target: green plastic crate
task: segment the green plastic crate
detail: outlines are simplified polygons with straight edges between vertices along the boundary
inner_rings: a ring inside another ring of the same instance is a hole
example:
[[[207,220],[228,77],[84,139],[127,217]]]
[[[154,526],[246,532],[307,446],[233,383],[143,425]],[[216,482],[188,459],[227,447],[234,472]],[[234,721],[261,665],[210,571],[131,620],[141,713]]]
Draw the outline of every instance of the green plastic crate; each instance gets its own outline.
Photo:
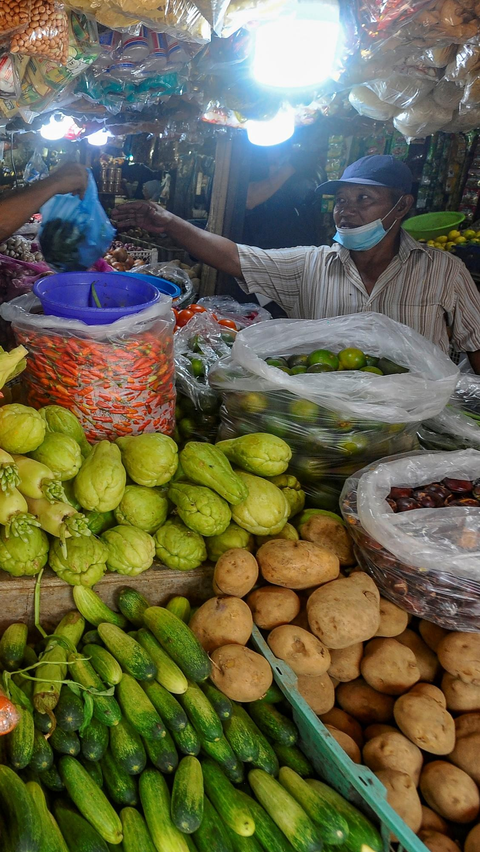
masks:
[[[275,657],[264,640],[258,628],[254,627],[252,638],[254,646],[269,662],[272,667],[275,681],[292,707],[293,718],[300,733],[300,744],[318,774],[349,801],[360,809],[379,826],[384,843],[385,852],[391,848],[390,833],[393,832],[399,841],[398,850],[404,849],[408,852],[428,852],[427,848],[389,805],[386,800],[386,790],[370,769],[361,765],[354,764],[302,697],[296,687],[297,678],[289,666]]]

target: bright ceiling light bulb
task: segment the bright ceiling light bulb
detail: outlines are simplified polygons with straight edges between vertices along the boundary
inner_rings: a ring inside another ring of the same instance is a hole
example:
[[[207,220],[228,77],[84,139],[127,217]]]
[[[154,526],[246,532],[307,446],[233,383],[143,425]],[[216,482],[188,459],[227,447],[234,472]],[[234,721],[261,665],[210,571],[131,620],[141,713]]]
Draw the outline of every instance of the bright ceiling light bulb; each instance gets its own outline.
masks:
[[[263,121],[248,120],[245,125],[249,141],[254,145],[263,146],[270,146],[279,144],[289,139],[293,135],[295,127],[294,112],[290,106],[283,106],[272,119]]]
[[[95,146],[101,146],[106,144],[109,138],[113,135],[110,131],[105,128],[101,128],[101,129],[87,136],[88,143]]]
[[[55,115],[51,115],[49,121],[40,128],[40,133],[43,138],[49,141],[55,141],[63,138],[74,122],[73,118],[70,116],[66,116],[57,114]]]

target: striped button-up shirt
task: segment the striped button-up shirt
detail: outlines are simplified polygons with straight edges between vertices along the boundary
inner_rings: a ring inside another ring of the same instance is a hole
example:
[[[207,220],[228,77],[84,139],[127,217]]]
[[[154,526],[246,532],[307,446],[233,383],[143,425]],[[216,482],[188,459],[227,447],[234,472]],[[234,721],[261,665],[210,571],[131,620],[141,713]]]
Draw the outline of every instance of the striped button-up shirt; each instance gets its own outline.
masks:
[[[238,283],[246,292],[262,294],[280,305],[289,317],[312,319],[337,316],[366,311],[381,313],[409,326],[448,352],[450,343],[459,352],[480,351],[480,295],[463,262],[448,253],[420,244],[402,230],[399,252],[377,280],[371,293],[367,291],[349,251],[340,245],[267,250],[238,245],[243,280]]]

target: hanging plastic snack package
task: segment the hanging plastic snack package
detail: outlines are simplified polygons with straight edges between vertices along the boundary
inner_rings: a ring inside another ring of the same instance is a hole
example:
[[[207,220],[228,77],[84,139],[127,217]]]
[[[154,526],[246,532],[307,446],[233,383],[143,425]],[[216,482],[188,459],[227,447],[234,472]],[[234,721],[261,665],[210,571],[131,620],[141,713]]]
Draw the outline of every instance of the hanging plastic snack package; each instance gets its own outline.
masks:
[[[477,74],[480,70],[480,47],[472,44],[466,44],[458,48],[455,58],[447,66],[443,77],[447,81],[464,83],[468,74]]]
[[[68,58],[68,20],[64,7],[53,0],[31,0],[31,17],[27,28],[18,33],[14,33],[11,40],[10,52],[34,57],[50,59],[64,65]]]
[[[106,11],[109,7],[114,12],[135,20],[141,19],[142,24],[158,32],[163,32],[175,38],[185,39],[191,42],[204,43],[209,42],[211,35],[211,27],[191,0],[140,0],[109,0],[102,9]],[[96,11],[95,16],[100,20]]]
[[[195,0],[195,4],[202,15],[210,25],[213,32],[219,35],[221,34],[226,12],[229,5],[230,0]]]
[[[475,498],[465,505],[456,500],[450,506],[448,479],[467,481],[473,484],[472,497],[480,482],[480,453],[475,448],[454,452],[421,453],[399,456],[394,459],[384,459],[359,471],[346,481],[341,498],[342,513],[354,538],[359,565],[373,576],[381,594],[414,615],[435,623],[449,630],[477,632],[480,618],[480,504],[474,505]],[[448,505],[394,513],[386,500],[392,487],[421,489],[430,483],[442,484]]]
[[[445,127],[453,119],[453,109],[439,107],[431,95],[408,109],[400,113],[393,119],[394,127],[408,139],[421,139],[433,134]]]
[[[0,56],[0,98],[10,99],[11,98],[18,99],[20,88],[20,82],[17,69],[15,63],[14,58],[7,54]]]
[[[458,84],[453,82],[449,82],[445,80],[441,80],[434,88],[432,94],[434,100],[440,107],[451,110],[457,109],[462,98],[463,92],[463,88]]]
[[[24,182],[27,184],[34,182],[48,176],[49,172],[48,166],[43,159],[40,150],[36,148],[26,165],[24,170],[23,177]]]
[[[480,127],[480,107],[460,114],[456,110],[454,113],[451,121],[443,127],[443,132],[448,133],[465,133]],[[474,211],[476,208],[476,202],[474,205]]]
[[[89,268],[98,258],[102,257],[114,238],[115,231],[99,201],[96,184],[91,171],[89,169],[87,189],[83,198],[70,194],[53,196],[41,209],[42,224],[39,236],[40,246],[46,261],[57,271],[76,271]]]
[[[410,22],[412,17],[425,9],[431,4],[431,0],[357,0],[357,12],[359,20],[372,37],[379,37],[386,31],[390,32],[401,27],[403,23]]]
[[[175,398],[173,351],[173,318],[170,298],[163,295],[154,306],[106,325],[90,326],[80,321],[39,314],[40,302],[32,293],[1,306],[1,317],[11,322],[16,339],[23,341],[30,355],[24,377],[28,403],[37,408],[50,404],[62,405],[77,415],[90,441],[113,440],[118,436],[157,431],[171,434],[174,428]]]
[[[402,74],[393,74],[388,76],[384,79],[371,81],[366,84],[377,96],[380,100],[393,106],[398,110],[406,110],[418,102],[424,99],[433,88],[436,82],[436,78],[430,78],[420,79],[414,76],[409,76]]]
[[[381,100],[371,89],[364,85],[353,87],[349,94],[349,102],[360,115],[379,121],[387,121],[397,114],[398,110],[393,106]]]
[[[30,73],[35,70],[41,77],[46,86],[57,94],[64,91],[75,78],[89,67],[98,57],[100,50],[98,39],[98,33],[95,21],[80,12],[68,11],[69,31],[68,58],[64,66],[50,60],[31,60]]]
[[[450,63],[454,61],[457,51],[457,45],[447,45],[449,46],[434,47],[427,49],[421,57],[421,59],[425,64],[435,68],[444,68]]]
[[[421,447],[426,450],[435,451],[451,451],[472,448],[480,451],[480,417],[479,422],[448,405],[439,415],[423,422],[418,429],[417,434]]]
[[[465,86],[462,98],[460,102],[459,109],[460,114],[466,113],[470,110],[477,110],[480,102],[480,77],[475,75],[475,76],[469,74],[467,77]]]
[[[55,98],[57,93],[55,89],[46,82],[40,64],[40,60],[26,56],[21,58],[21,62],[24,68],[21,80],[20,93],[18,100],[18,106],[28,109],[35,113],[41,112],[47,108]]]
[[[24,30],[30,22],[31,14],[31,0],[3,0],[0,4],[0,37],[18,31]]]
[[[223,28],[220,34],[223,38],[227,38],[233,34],[239,29],[253,23],[257,24],[274,20],[281,14],[295,10],[295,4],[294,0],[230,0],[224,16]]]

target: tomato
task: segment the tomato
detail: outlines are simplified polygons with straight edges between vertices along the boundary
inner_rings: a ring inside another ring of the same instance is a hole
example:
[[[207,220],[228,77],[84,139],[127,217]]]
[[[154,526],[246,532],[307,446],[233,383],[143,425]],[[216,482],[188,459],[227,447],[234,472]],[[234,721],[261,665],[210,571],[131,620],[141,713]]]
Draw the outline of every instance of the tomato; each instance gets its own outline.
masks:
[[[237,330],[237,328],[236,324],[233,320],[225,319],[220,319],[219,321],[218,319],[218,324],[225,327],[235,330]]]
[[[177,309],[173,308],[172,309],[175,319],[177,319],[179,311]]]
[[[200,305],[196,304],[193,304],[189,306],[188,310],[192,312],[193,313],[201,313],[206,312],[206,308]]]
[[[183,327],[193,318],[194,314],[190,309],[183,309],[178,313],[177,320],[177,326]]]

